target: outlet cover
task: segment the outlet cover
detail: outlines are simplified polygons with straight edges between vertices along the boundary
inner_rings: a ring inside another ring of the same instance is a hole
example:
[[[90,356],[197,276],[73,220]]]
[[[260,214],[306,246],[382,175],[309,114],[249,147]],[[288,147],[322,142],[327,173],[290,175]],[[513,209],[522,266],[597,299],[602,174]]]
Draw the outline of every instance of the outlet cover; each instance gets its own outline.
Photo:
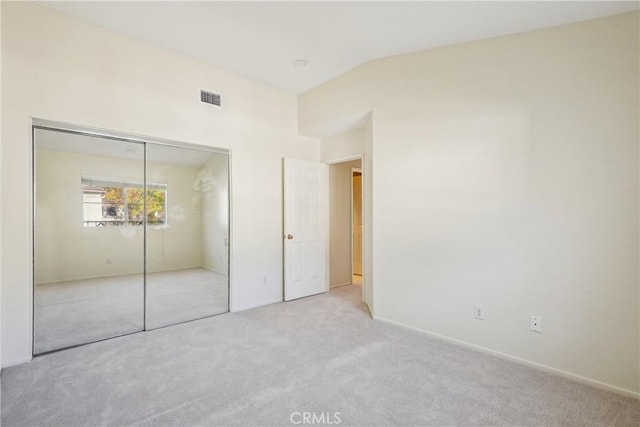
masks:
[[[541,333],[542,333],[541,316],[531,315],[530,318],[530,330],[534,332]]]
[[[483,308],[481,304],[476,304],[474,307],[474,318],[479,320],[483,320],[484,319],[484,315]]]

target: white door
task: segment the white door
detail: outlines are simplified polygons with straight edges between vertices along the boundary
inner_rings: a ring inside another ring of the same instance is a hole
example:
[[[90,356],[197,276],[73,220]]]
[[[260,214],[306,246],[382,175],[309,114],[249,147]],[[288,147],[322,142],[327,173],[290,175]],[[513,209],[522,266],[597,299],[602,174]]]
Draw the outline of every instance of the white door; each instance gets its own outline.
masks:
[[[327,247],[326,240],[328,225],[328,166],[315,162],[292,159],[284,159],[284,299],[287,301],[328,291],[327,256]]]

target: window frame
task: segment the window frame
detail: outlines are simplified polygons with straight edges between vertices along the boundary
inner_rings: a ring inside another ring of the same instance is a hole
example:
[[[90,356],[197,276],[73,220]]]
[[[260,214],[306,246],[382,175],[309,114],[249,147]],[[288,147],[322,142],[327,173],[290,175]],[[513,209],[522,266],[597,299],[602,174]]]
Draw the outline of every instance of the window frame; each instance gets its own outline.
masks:
[[[164,217],[161,224],[153,224],[154,227],[164,228],[168,227],[168,183],[148,182],[146,183],[130,179],[102,178],[83,176],[81,177],[82,211],[82,218],[83,228],[103,228],[105,229],[113,227],[117,228],[122,227],[143,227],[147,222],[147,218],[145,214],[141,224],[132,224],[133,221],[129,218],[129,203],[127,203],[127,190],[131,188],[142,189],[144,193],[145,209],[146,207],[146,194],[148,190],[164,190],[164,207],[163,205]],[[86,222],[95,222],[97,221],[86,220],[84,208],[86,204],[84,199],[85,193],[85,186],[121,188],[123,196],[123,215],[122,224],[113,224],[109,226],[88,226]]]

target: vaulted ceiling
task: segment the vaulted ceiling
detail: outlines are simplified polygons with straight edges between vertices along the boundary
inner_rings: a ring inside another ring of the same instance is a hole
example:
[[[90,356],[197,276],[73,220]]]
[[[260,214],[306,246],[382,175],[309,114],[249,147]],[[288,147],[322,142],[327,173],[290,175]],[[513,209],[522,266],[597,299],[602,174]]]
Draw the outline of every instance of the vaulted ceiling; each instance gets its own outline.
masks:
[[[371,60],[392,55],[596,18],[638,9],[638,1],[620,2],[542,2],[538,1],[488,2],[241,2],[127,2],[92,2],[40,2],[44,6],[106,28],[194,58],[220,68],[272,86],[296,93],[305,91]],[[298,60],[305,60],[307,65],[294,64]]]

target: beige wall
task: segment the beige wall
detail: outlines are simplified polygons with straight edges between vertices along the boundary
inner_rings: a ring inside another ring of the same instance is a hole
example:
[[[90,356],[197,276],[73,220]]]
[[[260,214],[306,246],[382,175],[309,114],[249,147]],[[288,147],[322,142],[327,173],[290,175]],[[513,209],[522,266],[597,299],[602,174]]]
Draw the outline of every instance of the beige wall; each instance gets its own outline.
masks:
[[[167,226],[147,226],[147,244],[146,248],[147,262],[147,268],[149,272],[167,271],[203,267],[202,244],[204,233],[202,227],[202,217],[203,213],[201,200],[202,194],[198,192],[194,186],[198,179],[200,168],[195,166],[183,165],[168,163],[147,161],[146,175],[148,183],[167,184]],[[148,153],[152,151],[153,146],[149,146]]]
[[[330,287],[348,284],[352,282],[351,269],[351,168],[361,168],[361,160],[347,162],[330,165],[329,170],[330,227]]]
[[[329,163],[361,157],[363,173],[363,257],[363,286],[364,300],[373,314],[374,310],[373,302],[373,270],[374,266],[373,259],[373,195],[372,191],[373,177],[373,125],[370,112],[356,114],[352,116],[347,116],[348,120],[339,120],[340,128],[344,127],[345,123],[349,123],[348,127],[356,126],[352,129],[334,134],[335,123],[325,122],[318,122],[318,126],[311,134],[320,135],[324,132],[332,136],[325,136],[321,141],[321,161]],[[300,98],[299,103],[304,99]]]
[[[35,283],[39,284],[91,278],[143,273],[144,269],[144,233],[142,227],[83,227],[81,178],[90,176],[105,177],[144,183],[144,170],[142,160],[138,161],[40,149],[35,152],[38,166],[36,176],[37,200],[35,236]],[[168,199],[167,214],[167,227],[147,227],[147,267],[149,272],[166,271],[202,267],[202,226],[200,200],[193,200],[193,184],[200,170],[196,167],[147,162],[147,181],[167,184]]]
[[[363,193],[363,222],[364,226],[363,235],[363,249],[364,263],[363,267],[364,273],[363,279],[364,299],[372,315],[375,313],[374,293],[375,267],[373,245],[375,240],[375,236],[373,227],[374,223],[374,200],[375,196],[374,191],[374,169],[373,162],[374,158],[373,145],[373,120],[370,116],[364,128],[363,143]]]
[[[3,366],[2,357],[2,292],[0,292],[0,368]],[[0,207],[2,204],[2,175],[1,171],[2,163],[2,142],[0,136]],[[2,285],[1,279],[2,275],[2,246],[0,243],[0,288]],[[0,209],[0,242],[2,242],[2,213],[1,215],[2,209]],[[2,102],[0,102],[0,135],[2,135],[2,119],[1,121],[2,113]],[[0,53],[0,82],[2,81],[2,58]],[[2,31],[0,31],[0,50],[1,52],[2,40]],[[2,85],[0,84],[0,100],[3,99],[2,92]],[[2,21],[2,9],[0,6],[0,25]]]
[[[29,360],[31,353],[31,186],[30,118],[33,117],[232,149],[232,222],[231,311],[280,301],[282,296],[282,157],[319,160],[319,142],[312,138],[298,136],[296,96],[236,76],[193,60],[64,16],[31,3],[1,2],[2,12],[2,255],[1,279],[2,295],[2,361],[5,366]],[[222,94],[223,108],[219,109],[199,102],[199,91],[202,87]]]
[[[299,96],[299,129],[309,134],[349,116],[372,110],[370,157],[365,155],[365,170],[373,175],[373,274],[375,297],[374,316],[515,357],[632,393],[639,393],[639,235],[638,231],[639,149],[639,74],[638,13],[632,13],[581,23],[436,49],[374,61]],[[542,315],[543,334],[528,331],[529,314]],[[473,320],[473,304],[484,304],[485,321]]]
[[[210,188],[203,189],[201,194],[202,216],[202,253],[203,267],[224,275],[228,275],[228,230],[229,218],[228,155],[215,154],[203,166],[200,173],[204,173],[211,184]]]
[[[339,160],[347,159],[362,155],[364,151],[365,128],[359,128],[330,137],[321,139],[321,160],[325,162],[332,162]]]

